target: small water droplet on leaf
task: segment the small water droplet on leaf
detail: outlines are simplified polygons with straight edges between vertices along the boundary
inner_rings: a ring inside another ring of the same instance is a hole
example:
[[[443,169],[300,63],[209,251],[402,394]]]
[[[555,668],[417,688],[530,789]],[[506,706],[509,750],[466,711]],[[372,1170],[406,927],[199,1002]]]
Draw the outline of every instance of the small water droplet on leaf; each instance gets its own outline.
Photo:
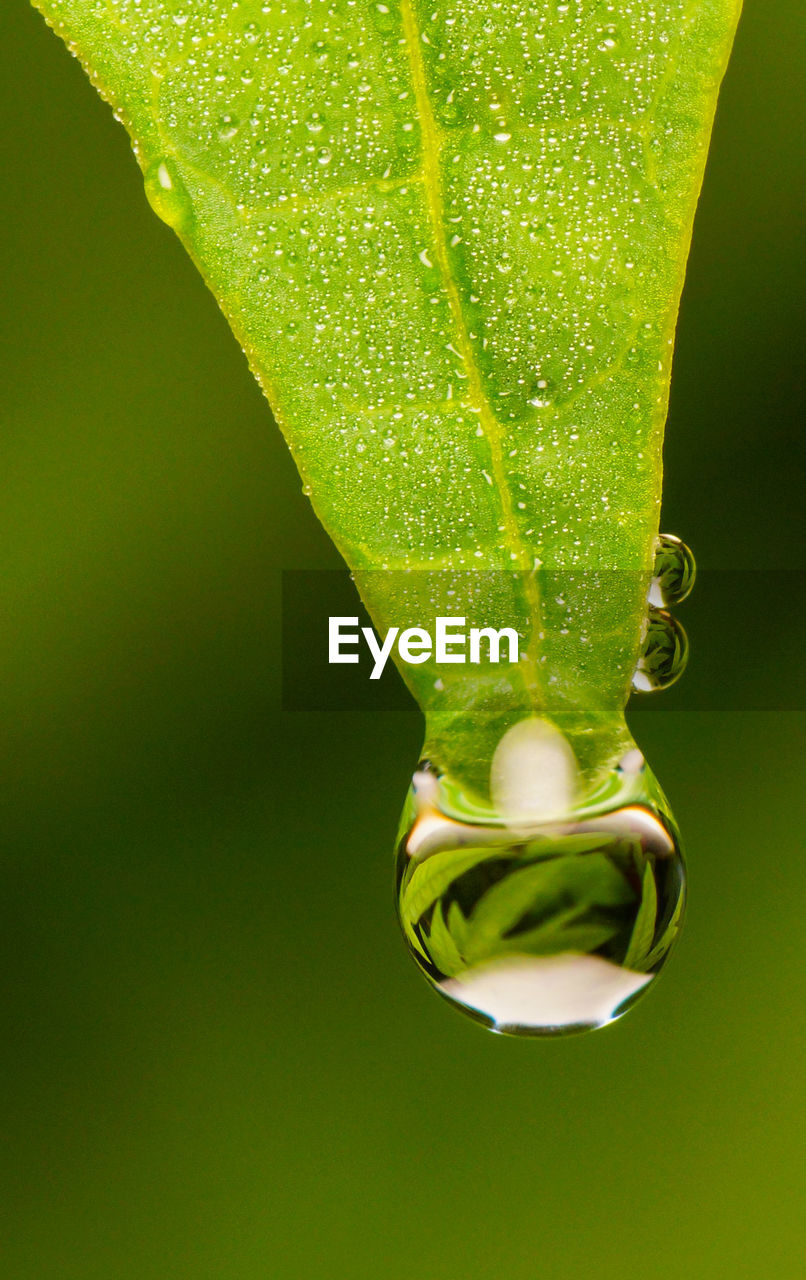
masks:
[[[696,562],[690,549],[676,535],[662,534],[657,538],[653,575],[648,599],[650,604],[660,608],[665,608],[682,603],[689,595],[694,585],[696,577]]]
[[[668,688],[680,678],[687,664],[689,652],[688,638],[682,625],[673,615],[664,610],[650,606],[646,633],[642,652],[633,677],[633,688],[639,692],[653,692]]]
[[[193,206],[175,161],[170,157],[160,157],[146,171],[144,181],[145,193],[154,212],[168,225],[178,231],[186,230],[193,220]]]

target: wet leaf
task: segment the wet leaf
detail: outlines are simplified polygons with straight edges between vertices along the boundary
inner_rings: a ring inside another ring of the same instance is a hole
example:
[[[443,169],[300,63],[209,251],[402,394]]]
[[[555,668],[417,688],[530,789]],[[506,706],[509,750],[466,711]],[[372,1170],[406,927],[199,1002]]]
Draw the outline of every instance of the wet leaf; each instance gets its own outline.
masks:
[[[452,743],[464,756],[483,707],[501,702],[552,715],[594,755],[610,749],[638,651],[660,499],[661,451],[677,307],[716,98],[739,10],[739,0],[580,0],[561,6],[547,0],[391,0],[387,6],[360,0],[37,0],[40,10],[81,59],[130,132],[154,210],[180,235],[232,325],[285,433],[316,511],[351,567],[379,627],[448,611],[446,577],[383,576],[392,570],[492,571],[459,591],[461,612],[478,625],[516,625],[523,637],[521,664],[482,689],[455,668],[438,695],[433,663],[404,670],[440,742],[448,721],[469,719]],[[594,590],[584,572],[590,570],[604,574]]]

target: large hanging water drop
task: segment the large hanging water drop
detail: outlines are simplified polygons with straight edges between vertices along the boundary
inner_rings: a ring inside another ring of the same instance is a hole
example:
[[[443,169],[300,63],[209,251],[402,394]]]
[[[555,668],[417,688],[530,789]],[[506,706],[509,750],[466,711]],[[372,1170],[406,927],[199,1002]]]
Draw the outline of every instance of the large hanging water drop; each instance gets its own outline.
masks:
[[[684,869],[675,824],[659,787],[637,747],[627,749],[616,764],[593,779],[584,779],[564,734],[547,720],[535,718],[516,723],[501,739],[491,761],[488,799],[463,788],[433,761],[422,761],[415,774],[403,817],[397,855],[398,912],[412,957],[439,993],[470,1016],[497,1031],[515,1035],[556,1036],[603,1026],[623,1014],[652,982],[666,958],[680,927],[684,902]]]

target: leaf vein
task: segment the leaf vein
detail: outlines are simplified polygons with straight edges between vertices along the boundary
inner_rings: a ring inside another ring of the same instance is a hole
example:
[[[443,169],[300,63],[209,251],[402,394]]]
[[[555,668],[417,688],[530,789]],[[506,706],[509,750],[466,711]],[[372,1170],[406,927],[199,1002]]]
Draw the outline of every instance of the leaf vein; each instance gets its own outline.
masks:
[[[431,107],[426,71],[421,49],[422,36],[414,9],[414,0],[401,0],[402,29],[409,60],[415,99],[421,130],[425,195],[434,238],[434,250],[447,298],[456,336],[457,349],[467,374],[469,397],[478,409],[480,425],[488,443],[492,468],[500,498],[506,541],[517,567],[523,572],[524,589],[532,622],[532,633],[526,655],[529,676],[524,678],[533,698],[537,691],[538,666],[535,660],[534,643],[541,630],[541,601],[531,552],[521,534],[513,506],[511,488],[504,463],[503,448],[504,431],[490,404],[464,316],[462,304],[450,266],[445,228],[445,210],[440,167],[442,134]]]

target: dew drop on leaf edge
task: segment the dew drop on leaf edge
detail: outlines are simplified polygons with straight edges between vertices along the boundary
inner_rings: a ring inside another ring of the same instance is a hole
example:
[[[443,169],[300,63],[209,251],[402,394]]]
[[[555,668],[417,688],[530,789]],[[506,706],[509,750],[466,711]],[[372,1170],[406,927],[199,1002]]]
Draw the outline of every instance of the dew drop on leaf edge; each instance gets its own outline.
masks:
[[[662,534],[657,538],[652,580],[649,595],[649,603],[660,608],[668,608],[681,603],[687,599],[693,589],[696,578],[696,564],[693,554],[687,545],[674,535]]]
[[[640,693],[654,692],[668,688],[682,676],[688,662],[689,646],[687,635],[681,623],[668,611],[650,606],[645,637],[641,654],[632,681],[633,689]]]
[[[193,205],[175,162],[170,156],[163,156],[155,160],[147,169],[144,178],[145,193],[150,205],[159,218],[176,231],[189,227],[193,218]]]

